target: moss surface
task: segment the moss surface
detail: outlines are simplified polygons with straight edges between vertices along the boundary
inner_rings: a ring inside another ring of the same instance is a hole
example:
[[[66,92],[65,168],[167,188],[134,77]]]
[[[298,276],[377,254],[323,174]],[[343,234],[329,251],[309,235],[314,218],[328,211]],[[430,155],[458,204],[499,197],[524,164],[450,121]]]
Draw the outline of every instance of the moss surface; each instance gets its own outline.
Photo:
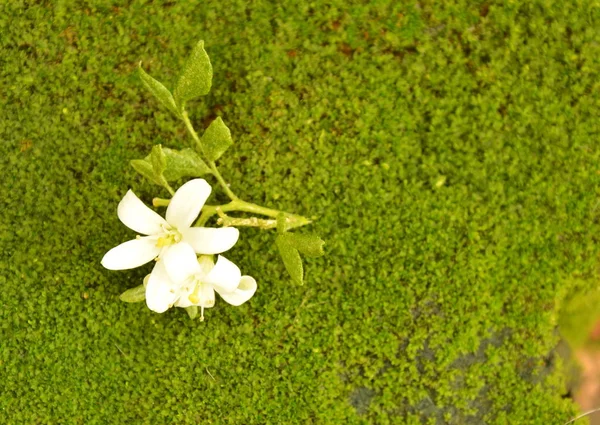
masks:
[[[576,412],[567,398],[561,361],[556,355],[558,314],[567,297],[596,286],[600,169],[600,7],[593,1],[482,2],[478,1],[304,1],[294,2],[244,1],[10,1],[0,5],[0,185],[3,195],[0,226],[0,418],[9,424],[207,423],[562,424]],[[190,321],[182,309],[156,315],[142,304],[121,304],[117,295],[138,284],[149,268],[114,273],[102,269],[100,259],[109,248],[133,236],[115,216],[117,202],[130,186],[146,201],[165,193],[142,181],[128,165],[130,159],[144,157],[154,142],[180,148],[190,143],[184,128],[145,92],[134,71],[139,59],[153,76],[171,84],[190,47],[202,37],[215,69],[212,93],[189,107],[198,129],[220,114],[231,129],[236,144],[221,160],[222,172],[244,199],[318,218],[313,229],[327,240],[327,257],[307,261],[307,283],[302,288],[291,284],[268,232],[247,229],[229,257],[257,279],[260,289],[250,302],[236,309],[219,301],[206,322]]]

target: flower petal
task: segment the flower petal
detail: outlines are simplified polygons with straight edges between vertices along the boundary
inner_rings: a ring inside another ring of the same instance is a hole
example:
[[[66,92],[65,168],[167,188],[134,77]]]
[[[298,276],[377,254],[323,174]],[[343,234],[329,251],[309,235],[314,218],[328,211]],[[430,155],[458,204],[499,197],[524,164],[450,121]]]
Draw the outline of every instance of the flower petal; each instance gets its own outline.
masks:
[[[238,287],[241,277],[241,272],[237,265],[222,256],[218,256],[216,264],[203,280],[205,283],[212,284],[217,292],[220,294],[223,292],[232,292]]]
[[[196,305],[206,308],[210,308],[214,307],[215,303],[215,292],[212,286],[208,284],[203,284],[198,292],[199,301]]]
[[[111,270],[120,270],[131,269],[147,263],[159,255],[161,249],[156,246],[156,237],[141,237],[141,238],[128,241],[117,246],[106,253],[101,262],[104,267]]]
[[[131,229],[139,233],[146,235],[153,235],[164,232],[161,226],[167,222],[154,211],[147,207],[130,189],[120,202],[118,206],[118,216],[122,223]]]
[[[234,306],[238,306],[244,303],[250,299],[254,294],[256,292],[257,286],[255,279],[249,276],[242,276],[239,284],[237,288],[232,292],[219,292],[219,295],[228,303]]]
[[[182,232],[183,241],[189,243],[196,253],[206,255],[219,254],[233,248],[239,237],[239,230],[233,227],[215,228],[193,227]]]
[[[193,275],[201,271],[200,266],[197,261],[197,257],[192,247],[186,243],[182,242],[166,247],[160,260],[164,262],[167,273],[174,283],[181,283]]]
[[[178,307],[184,308],[192,306],[193,304],[189,298],[190,294],[191,296],[191,291],[181,291],[179,295],[180,295],[175,303],[175,306]]]
[[[151,310],[158,313],[162,313],[172,306],[177,296],[173,289],[173,285],[168,275],[164,266],[163,261],[158,261],[151,274],[146,287],[146,304]]]
[[[180,232],[185,229],[189,228],[198,216],[200,212],[211,192],[211,186],[203,179],[194,179],[181,186],[175,193],[170,202],[166,212],[166,219],[169,224],[176,227]]]

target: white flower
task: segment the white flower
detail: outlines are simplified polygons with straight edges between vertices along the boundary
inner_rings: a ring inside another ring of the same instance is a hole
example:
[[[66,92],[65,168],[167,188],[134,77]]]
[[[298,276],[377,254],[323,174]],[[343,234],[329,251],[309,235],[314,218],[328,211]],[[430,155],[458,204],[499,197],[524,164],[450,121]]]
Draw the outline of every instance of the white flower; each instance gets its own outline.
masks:
[[[215,303],[215,291],[229,304],[238,306],[249,300],[254,294],[257,288],[256,280],[249,276],[242,276],[240,270],[234,263],[219,255],[216,264],[212,261],[212,256],[202,256],[198,258],[191,247],[185,244],[177,244],[172,247],[157,263],[149,277],[146,287],[146,302],[149,308],[155,312],[162,313],[172,306],[183,307],[197,306],[201,307],[201,320],[203,320],[204,308],[212,308]]]
[[[102,265],[106,268],[112,270],[121,270],[134,268],[143,265],[156,258],[164,256],[169,250],[178,245],[188,245],[198,254],[217,254],[228,250],[238,241],[239,231],[234,227],[217,228],[191,227],[211,192],[211,186],[203,179],[194,179],[181,186],[172,197],[166,212],[166,220],[148,207],[130,190],[127,193],[118,205],[118,217],[127,227],[146,236],[139,236],[135,239],[121,244],[107,252],[102,260]]]

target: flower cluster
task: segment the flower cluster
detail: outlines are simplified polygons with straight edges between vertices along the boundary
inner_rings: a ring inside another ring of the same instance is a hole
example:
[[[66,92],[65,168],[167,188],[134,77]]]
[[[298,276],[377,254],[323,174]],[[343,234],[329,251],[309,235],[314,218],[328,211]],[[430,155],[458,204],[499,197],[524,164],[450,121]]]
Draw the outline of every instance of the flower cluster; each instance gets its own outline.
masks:
[[[233,263],[220,254],[214,262],[213,255],[225,252],[233,247],[239,238],[239,230],[232,227],[214,228],[192,227],[211,192],[211,186],[203,179],[194,179],[181,186],[174,194],[167,208],[165,219],[149,208],[130,190],[126,194],[118,206],[118,216],[122,223],[131,229],[143,235],[121,244],[107,252],[102,260],[102,265],[109,270],[122,270],[135,268],[156,259],[154,269],[144,280],[146,305],[153,311],[161,313],[174,306],[186,308],[196,306],[201,308],[201,320],[205,308],[213,307],[215,303],[215,291],[228,303],[237,306],[249,300],[254,294],[257,287],[256,282],[251,276],[242,276],[239,268]]]

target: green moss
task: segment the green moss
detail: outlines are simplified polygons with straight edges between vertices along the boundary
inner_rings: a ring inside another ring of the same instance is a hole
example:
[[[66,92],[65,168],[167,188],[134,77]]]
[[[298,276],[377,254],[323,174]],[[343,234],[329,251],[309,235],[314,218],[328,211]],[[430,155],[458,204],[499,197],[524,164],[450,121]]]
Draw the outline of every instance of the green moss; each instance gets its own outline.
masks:
[[[597,286],[598,189],[600,181],[599,10],[593,2],[539,1],[501,5],[484,2],[286,2],[246,1],[158,2],[108,0],[89,2],[5,2],[0,12],[0,155],[3,214],[0,226],[0,364],[3,386],[0,396],[0,413],[7,423],[107,424],[112,423],[363,423],[537,424],[564,423],[577,411],[565,394],[564,366],[556,355],[558,314],[567,299]],[[236,309],[218,302],[204,323],[189,320],[183,309],[156,316],[141,305],[122,304],[117,295],[141,282],[148,269],[109,273],[99,263],[105,251],[133,235],[116,218],[116,205],[129,186],[147,201],[161,192],[140,180],[127,162],[145,156],[154,142],[177,148],[189,144],[184,128],[147,95],[134,71],[140,59],[149,73],[170,85],[190,48],[202,37],[215,70],[212,94],[188,106],[199,129],[220,114],[232,131],[234,145],[220,161],[223,174],[243,198],[316,218],[313,230],[326,240],[327,256],[306,262],[306,285],[293,286],[277,256],[273,233],[246,230],[230,257],[258,280],[259,291],[249,303]]]

